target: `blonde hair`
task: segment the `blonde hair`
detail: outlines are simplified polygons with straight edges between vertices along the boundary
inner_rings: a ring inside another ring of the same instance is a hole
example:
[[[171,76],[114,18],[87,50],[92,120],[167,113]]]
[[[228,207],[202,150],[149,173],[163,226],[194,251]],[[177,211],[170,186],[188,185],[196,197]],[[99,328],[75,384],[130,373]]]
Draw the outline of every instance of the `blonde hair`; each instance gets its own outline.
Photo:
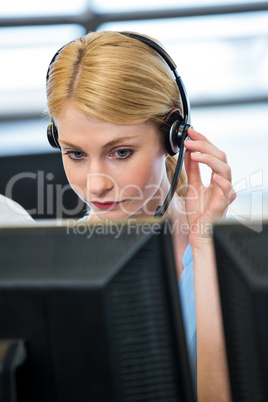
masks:
[[[64,109],[70,103],[86,114],[101,120],[120,125],[129,125],[141,123],[145,121],[153,121],[157,126],[161,135],[169,114],[174,107],[182,110],[182,106],[179,91],[171,71],[166,63],[158,53],[147,45],[138,40],[128,37],[116,32],[108,32],[103,31],[90,33],[68,44],[62,48],[49,69],[49,75],[47,81],[47,96],[49,113],[52,119],[58,116]],[[176,157],[167,157],[166,169],[170,181],[175,171]],[[185,196],[186,182],[186,174],[183,168],[177,189],[177,193],[181,196]]]

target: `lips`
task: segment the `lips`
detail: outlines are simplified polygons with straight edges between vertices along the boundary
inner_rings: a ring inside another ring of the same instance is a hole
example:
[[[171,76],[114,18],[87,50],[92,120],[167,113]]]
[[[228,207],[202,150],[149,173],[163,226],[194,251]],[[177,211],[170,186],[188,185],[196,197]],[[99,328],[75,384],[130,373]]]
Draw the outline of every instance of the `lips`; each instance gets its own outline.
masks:
[[[91,202],[92,206],[93,205],[97,208],[101,210],[112,209],[119,205],[121,202]]]

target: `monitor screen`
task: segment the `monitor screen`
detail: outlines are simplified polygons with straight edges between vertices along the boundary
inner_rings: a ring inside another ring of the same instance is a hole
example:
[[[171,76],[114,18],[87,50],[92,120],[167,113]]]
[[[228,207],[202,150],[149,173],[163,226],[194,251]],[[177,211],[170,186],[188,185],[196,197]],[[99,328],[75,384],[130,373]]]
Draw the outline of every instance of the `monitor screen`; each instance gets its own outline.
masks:
[[[0,391],[1,401],[36,402],[107,401],[111,402],[158,401],[194,401],[193,391],[183,325],[171,237],[167,221],[129,223],[114,222],[94,224],[69,224],[55,225],[39,224],[26,227],[4,227],[0,231]]]
[[[268,222],[257,222],[249,228],[238,223],[230,222],[214,225],[214,235],[216,258],[223,317],[230,382],[233,401],[248,401],[261,402],[268,401],[268,273]]]

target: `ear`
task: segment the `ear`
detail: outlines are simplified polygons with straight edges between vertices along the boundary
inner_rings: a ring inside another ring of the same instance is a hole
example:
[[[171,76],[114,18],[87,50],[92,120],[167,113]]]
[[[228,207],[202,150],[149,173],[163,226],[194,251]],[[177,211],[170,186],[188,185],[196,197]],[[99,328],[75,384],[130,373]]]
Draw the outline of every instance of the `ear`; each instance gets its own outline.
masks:
[[[177,112],[181,115],[181,110],[178,108],[174,107],[174,109],[173,107],[169,113],[168,113],[167,117],[167,121],[168,121],[170,116],[174,113]],[[171,155],[169,153],[167,150],[166,150],[165,154],[166,158]],[[166,143],[166,138],[165,141]]]
[[[175,108],[171,108],[173,109],[168,113],[167,117],[169,118],[171,114],[174,114],[172,113],[177,112],[181,115],[182,115],[181,110],[179,108],[173,107]]]
[[[180,148],[179,134],[183,120],[183,118],[178,108],[173,108],[171,112],[169,113],[168,118],[166,122],[164,130],[165,140],[165,147],[168,154],[172,156],[178,153]]]

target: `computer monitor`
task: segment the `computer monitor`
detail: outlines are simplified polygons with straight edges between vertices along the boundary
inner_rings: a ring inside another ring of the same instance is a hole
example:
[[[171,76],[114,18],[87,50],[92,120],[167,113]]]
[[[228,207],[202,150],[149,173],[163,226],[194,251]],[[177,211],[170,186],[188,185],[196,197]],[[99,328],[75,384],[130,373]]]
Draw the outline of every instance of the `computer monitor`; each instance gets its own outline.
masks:
[[[268,265],[268,221],[264,222],[256,222],[250,225],[250,228],[236,222],[228,222],[214,226],[214,237],[218,276],[226,344],[232,398],[233,402],[246,401],[263,402],[268,400]]]
[[[28,227],[8,227],[0,229],[0,344],[2,348],[2,363],[0,367],[0,400],[24,402],[84,402],[185,401],[194,401],[191,376],[186,345],[170,231],[167,221],[139,222],[122,223],[116,222],[93,224],[32,225]]]

